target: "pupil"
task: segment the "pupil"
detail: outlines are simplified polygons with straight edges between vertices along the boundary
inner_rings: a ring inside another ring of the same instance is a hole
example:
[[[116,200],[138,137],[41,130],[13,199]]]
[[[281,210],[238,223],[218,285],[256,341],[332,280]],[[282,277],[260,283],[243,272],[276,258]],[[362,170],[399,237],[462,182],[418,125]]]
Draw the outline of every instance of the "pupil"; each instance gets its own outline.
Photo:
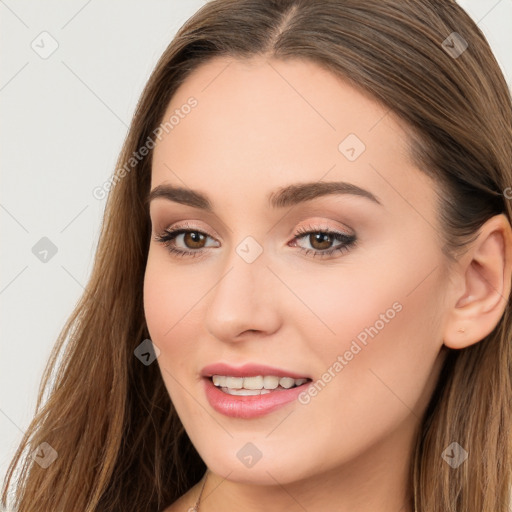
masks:
[[[330,235],[325,233],[318,233],[313,235],[314,242],[316,242],[311,244],[315,247],[315,244],[316,243],[320,243],[321,246],[317,248],[324,249],[325,249],[329,247],[330,243]]]
[[[202,234],[197,232],[190,232],[186,234],[186,237],[189,237],[191,240],[192,238],[192,244],[200,244],[202,238],[204,238]]]

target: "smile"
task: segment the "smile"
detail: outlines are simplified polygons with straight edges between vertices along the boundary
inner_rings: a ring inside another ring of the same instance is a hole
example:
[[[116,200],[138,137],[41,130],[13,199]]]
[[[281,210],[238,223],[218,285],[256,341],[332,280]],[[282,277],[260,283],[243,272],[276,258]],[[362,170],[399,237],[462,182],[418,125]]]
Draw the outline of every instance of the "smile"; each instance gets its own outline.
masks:
[[[238,377],[218,375],[213,375],[211,379],[214,385],[219,388],[225,393],[232,395],[245,396],[251,396],[271,393],[273,391],[280,391],[300,386],[310,380],[305,378],[296,379],[289,377],[281,377],[270,375],[262,376]]]
[[[216,375],[203,378],[205,395],[211,407],[218,413],[232,418],[251,419],[259,417],[281,408],[287,404],[297,401],[299,395],[312,383],[311,379],[294,379],[286,377],[281,378],[274,376],[254,376],[248,380],[248,386],[260,386],[256,389],[245,389],[245,378],[235,378],[237,382],[230,382],[233,377]],[[268,386],[279,383],[274,389],[266,389],[263,383],[266,378]],[[237,388],[229,387],[239,385],[242,380],[244,387]],[[280,385],[283,378],[283,382],[287,387]],[[214,376],[217,384],[214,384]],[[223,386],[218,384],[228,384]]]

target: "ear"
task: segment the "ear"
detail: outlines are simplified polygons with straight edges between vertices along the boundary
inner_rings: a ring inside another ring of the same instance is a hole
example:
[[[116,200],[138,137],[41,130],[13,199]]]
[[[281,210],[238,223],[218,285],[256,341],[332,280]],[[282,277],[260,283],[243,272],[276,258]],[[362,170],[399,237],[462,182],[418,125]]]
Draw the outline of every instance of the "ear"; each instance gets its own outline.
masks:
[[[480,341],[493,331],[500,320],[508,303],[511,287],[512,257],[512,230],[509,222],[504,213],[491,218],[480,228],[477,238],[470,244],[466,253],[459,259],[456,274],[453,278],[453,290],[451,306],[445,326],[444,343],[447,347],[454,349],[464,348]]]

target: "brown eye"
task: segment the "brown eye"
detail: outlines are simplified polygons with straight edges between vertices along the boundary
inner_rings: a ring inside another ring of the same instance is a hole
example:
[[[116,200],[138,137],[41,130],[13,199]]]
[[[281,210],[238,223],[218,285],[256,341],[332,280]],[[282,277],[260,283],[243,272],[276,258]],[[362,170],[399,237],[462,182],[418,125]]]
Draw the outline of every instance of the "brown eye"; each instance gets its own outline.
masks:
[[[188,248],[193,249],[202,249],[206,240],[207,236],[200,232],[194,231],[188,231],[183,234],[183,241]]]
[[[155,237],[155,241],[163,244],[167,249],[171,253],[178,256],[184,256],[195,257],[204,253],[207,248],[211,246],[207,245],[209,239],[215,240],[209,235],[201,231],[185,226],[174,230],[165,230],[162,234]]]
[[[333,238],[330,234],[326,233],[318,232],[320,233],[309,234],[309,241],[313,249],[322,251],[330,248],[333,242]]]
[[[295,240],[304,239],[311,248],[305,247],[296,242],[293,244],[298,246],[306,254],[310,254],[321,257],[330,256],[336,253],[342,254],[350,249],[356,242],[356,236],[352,234],[347,234],[322,228],[314,228],[310,227],[306,229],[300,229],[295,234]],[[336,246],[332,244],[338,242]]]
[[[337,253],[341,254],[349,250],[356,242],[356,236],[326,229],[310,229],[308,230],[300,230],[295,234],[294,245],[306,254],[312,253],[313,256],[323,257],[333,255]],[[155,241],[161,243],[166,246],[169,252],[177,256],[182,256],[195,257],[206,253],[205,249],[209,247],[219,247],[218,242],[208,234],[198,230],[184,227],[173,230],[165,230],[164,233],[155,237]],[[311,248],[304,247],[296,241],[304,238],[309,244]],[[207,245],[209,238],[213,240],[214,245]],[[338,242],[337,246],[332,244]]]

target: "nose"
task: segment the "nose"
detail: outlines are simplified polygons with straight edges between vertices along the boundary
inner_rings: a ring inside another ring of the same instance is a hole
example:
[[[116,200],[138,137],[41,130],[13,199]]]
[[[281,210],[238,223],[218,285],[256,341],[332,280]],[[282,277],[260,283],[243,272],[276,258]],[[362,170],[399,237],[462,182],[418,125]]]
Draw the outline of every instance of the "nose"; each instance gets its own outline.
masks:
[[[257,333],[263,336],[271,334],[279,329],[280,317],[278,299],[279,295],[275,290],[279,285],[279,281],[267,267],[267,260],[264,253],[251,263],[244,261],[234,250],[219,273],[219,278],[210,293],[206,316],[206,327],[210,334],[217,339],[227,342],[238,342]]]

